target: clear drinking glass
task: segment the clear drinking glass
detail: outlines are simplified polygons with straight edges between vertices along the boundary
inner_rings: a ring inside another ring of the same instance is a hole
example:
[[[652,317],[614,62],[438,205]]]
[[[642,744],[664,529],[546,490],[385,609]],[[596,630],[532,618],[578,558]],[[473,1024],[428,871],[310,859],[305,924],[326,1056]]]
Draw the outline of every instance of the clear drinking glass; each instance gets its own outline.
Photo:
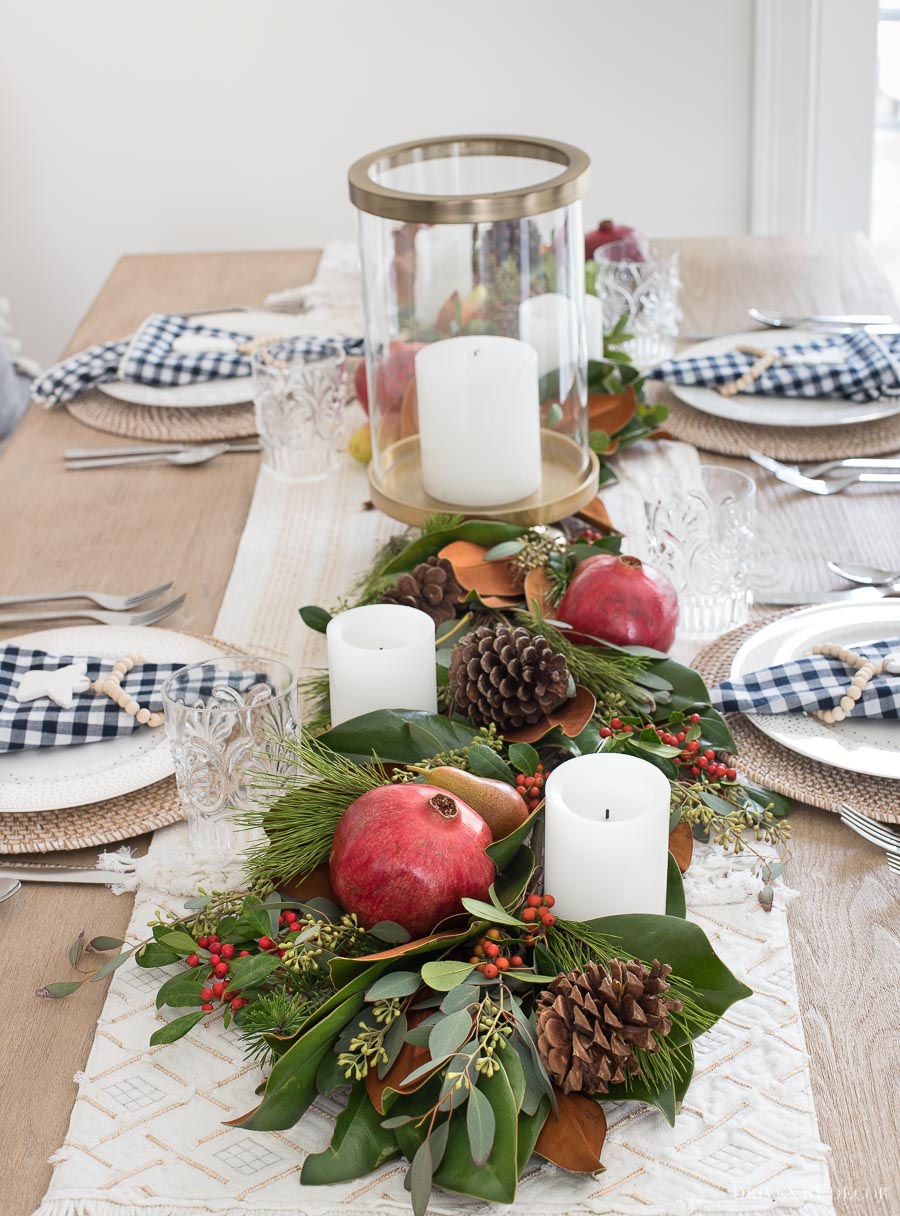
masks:
[[[290,339],[271,342],[256,349],[251,358],[256,425],[263,446],[263,466],[281,480],[296,483],[322,481],[336,468],[344,438],[344,408],[347,397],[346,360],[342,349],[334,345],[316,359],[298,353]]]
[[[641,261],[632,260],[633,245],[626,241],[615,241],[599,247],[593,255],[597,264],[596,289],[604,310],[604,329],[608,334],[623,317],[627,318],[627,330],[635,336],[622,348],[636,366],[647,367],[674,355],[681,314],[677,303],[680,285],[677,251],[662,253],[654,249],[652,258]]]
[[[666,489],[664,499],[645,503],[648,532],[648,561],[671,580],[679,596],[679,630],[689,634],[720,634],[747,622],[751,600],[752,549],[755,505],[755,483],[748,474],[723,466],[704,465],[701,469],[702,484],[679,493]]]
[[[263,658],[223,657],[184,667],[169,677],[162,687],[166,732],[173,753],[176,781],[193,846],[207,853],[223,852],[235,848],[237,841],[231,819],[232,811],[246,810],[259,800],[248,787],[249,768],[262,765],[277,768],[281,762],[277,739],[300,732],[294,672],[283,664]]]

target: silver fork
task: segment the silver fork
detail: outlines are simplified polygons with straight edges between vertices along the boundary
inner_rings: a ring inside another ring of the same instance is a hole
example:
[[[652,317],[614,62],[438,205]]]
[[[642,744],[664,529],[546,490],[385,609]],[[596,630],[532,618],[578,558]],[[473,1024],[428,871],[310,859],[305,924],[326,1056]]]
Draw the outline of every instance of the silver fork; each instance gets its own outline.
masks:
[[[796,468],[782,463],[754,450],[750,450],[747,457],[761,467],[766,469],[782,482],[811,493],[823,496],[828,496],[842,492],[851,486],[860,483],[900,484],[900,473],[857,472],[847,476],[826,480],[808,477]]]
[[[846,804],[841,804],[840,818],[843,823],[860,835],[900,860],[900,832],[895,831],[889,826],[868,818]]]
[[[5,596],[0,596],[0,607],[32,603],[40,603],[83,599],[89,601],[100,608],[116,611],[127,611],[142,605],[171,589],[173,582],[171,581],[150,590],[128,596],[120,596],[94,591],[74,591],[68,592],[24,594]]]
[[[76,609],[55,611],[51,610],[19,614],[0,614],[0,626],[24,624],[41,621],[86,619],[109,625],[128,626],[148,626],[156,623],[176,611],[184,602],[186,595],[182,595],[164,604],[140,613],[134,613],[85,609]]]
[[[900,874],[900,857],[889,853],[887,856],[887,863],[890,870],[895,873]]]

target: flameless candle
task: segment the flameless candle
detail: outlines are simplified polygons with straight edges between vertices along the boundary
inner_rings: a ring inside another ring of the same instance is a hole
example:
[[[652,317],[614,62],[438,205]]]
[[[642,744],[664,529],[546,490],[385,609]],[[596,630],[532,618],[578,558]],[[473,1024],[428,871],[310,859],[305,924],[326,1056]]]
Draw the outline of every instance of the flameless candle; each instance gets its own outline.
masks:
[[[552,771],[545,784],[545,889],[556,898],[555,912],[564,918],[582,920],[627,913],[665,913],[666,898],[670,797],[669,781],[649,762],[624,754],[600,753],[573,758]]]
[[[572,321],[574,302],[567,297],[557,293],[546,293],[525,299],[519,307],[520,338],[534,347],[538,354],[538,368],[540,376],[561,367],[577,363],[577,352],[569,346],[577,330]],[[603,305],[597,297],[586,294],[584,301],[588,359],[603,359]]]
[[[467,225],[447,225],[420,229],[415,236],[415,307],[418,318],[424,325],[433,325],[443,304],[456,291],[462,301],[471,291],[473,283],[472,258],[472,231]]]
[[[426,613],[408,606],[386,604],[357,607],[335,616],[329,621],[326,632],[330,688],[331,725],[381,709],[406,709],[437,713],[435,641],[435,624]]]
[[[428,344],[415,355],[422,479],[426,493],[441,502],[464,507],[499,506],[529,497],[539,489],[542,475],[537,353],[529,344],[512,338],[496,336],[461,336]]]

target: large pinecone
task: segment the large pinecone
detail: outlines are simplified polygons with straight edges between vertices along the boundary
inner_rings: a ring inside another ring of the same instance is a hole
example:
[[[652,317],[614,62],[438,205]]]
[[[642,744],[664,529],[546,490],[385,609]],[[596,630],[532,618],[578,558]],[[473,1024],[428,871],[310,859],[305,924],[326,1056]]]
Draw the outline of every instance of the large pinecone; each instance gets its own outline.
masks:
[[[609,1087],[641,1072],[637,1048],[654,1055],[659,1049],[659,1040],[671,1031],[670,1013],[681,1011],[682,1002],[662,995],[670,988],[666,980],[672,968],[655,960],[649,969],[640,962],[612,959],[606,968],[592,962],[581,972],[575,971],[559,976],[537,1000],[537,1029],[539,1050],[551,1081],[563,1092],[606,1093]]]
[[[451,563],[446,559],[431,555],[425,561],[416,565],[411,572],[401,574],[395,584],[383,593],[381,602],[410,606],[426,612],[437,625],[454,617],[461,588],[455,577]]]
[[[532,636],[526,629],[502,624],[495,627],[481,626],[464,636],[452,653],[449,678],[453,710],[467,717],[478,726],[496,725],[501,733],[535,723],[564,700],[569,692],[570,676],[565,657],[554,650],[546,638],[541,635]]]

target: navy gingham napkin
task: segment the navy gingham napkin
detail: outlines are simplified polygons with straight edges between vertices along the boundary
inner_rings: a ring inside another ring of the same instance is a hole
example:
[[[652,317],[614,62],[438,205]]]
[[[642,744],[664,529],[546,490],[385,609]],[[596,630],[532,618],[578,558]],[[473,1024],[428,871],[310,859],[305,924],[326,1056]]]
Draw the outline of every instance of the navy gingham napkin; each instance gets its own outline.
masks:
[[[101,383],[117,380],[159,387],[171,387],[246,376],[251,372],[250,358],[236,349],[185,353],[172,348],[177,338],[209,338],[239,346],[252,340],[250,335],[203,324],[191,318],[168,314],[152,314],[130,339],[97,344],[51,367],[32,383],[31,400],[48,408],[62,404]],[[282,339],[285,357],[315,359],[343,352],[347,355],[363,355],[363,339],[304,335]]]
[[[91,681],[110,675],[114,665],[113,660],[53,654],[39,650],[7,645],[0,648],[0,754],[34,748],[95,742],[131,733],[142,726],[104,694],[96,694],[91,690],[76,694],[71,707],[61,708],[47,697],[20,704],[13,695],[25,672],[37,669],[51,671],[79,662],[87,662],[86,676]],[[141,707],[157,713],[163,710],[161,687],[170,675],[183,667],[183,663],[145,663],[137,665],[122,678],[121,685]],[[229,685],[242,691],[265,681],[264,675],[250,672],[221,673],[214,686]],[[209,696],[214,684],[197,679],[196,685],[186,687],[186,699]]]
[[[726,680],[711,691],[711,703],[722,713],[736,712],[777,714],[788,712],[812,712],[834,708],[844,696],[856,672],[836,659],[820,655],[812,655],[781,665],[760,670],[736,680]],[[853,718],[900,718],[900,676],[885,673],[872,678],[853,712]],[[892,651],[900,653],[900,638],[854,648],[865,657],[883,657]]]
[[[744,389],[742,393],[776,396],[841,398],[862,403],[900,394],[900,335],[881,335],[861,329],[850,333],[826,337],[813,342],[771,348],[786,359],[772,365]],[[667,360],[647,372],[649,378],[676,385],[715,388],[732,383],[748,372],[756,361],[756,356],[735,351],[718,354],[689,356]],[[816,355],[821,352],[823,361],[816,362]]]

